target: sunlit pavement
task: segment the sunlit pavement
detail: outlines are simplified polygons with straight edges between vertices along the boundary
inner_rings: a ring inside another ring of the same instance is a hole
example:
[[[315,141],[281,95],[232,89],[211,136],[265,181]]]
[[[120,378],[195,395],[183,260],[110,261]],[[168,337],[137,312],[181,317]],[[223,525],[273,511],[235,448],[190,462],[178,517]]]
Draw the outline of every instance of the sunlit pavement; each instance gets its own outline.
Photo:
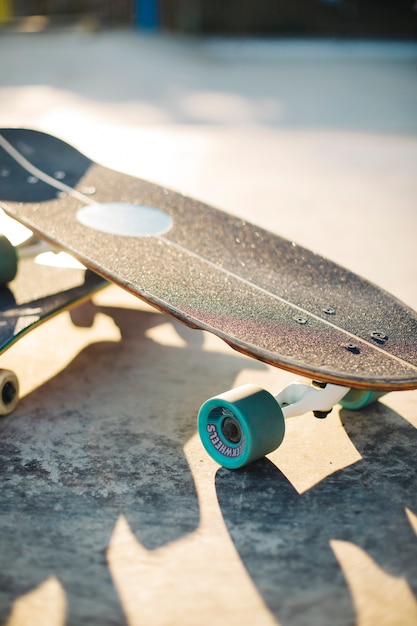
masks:
[[[204,399],[231,386],[251,381],[276,391],[293,377],[236,354],[216,339],[181,327],[113,287],[95,299],[96,317],[93,328],[76,327],[63,315],[28,336],[2,357],[1,365],[18,371],[24,396],[16,414],[1,421],[2,485],[0,492],[0,616],[10,624],[229,624],[332,625],[411,624],[417,621],[416,456],[417,392],[391,393],[377,405],[356,414],[336,409],[326,421],[308,415],[289,421],[284,446],[253,468],[235,473],[221,470],[204,454],[195,432],[195,414]],[[86,32],[61,30],[35,33],[0,32],[0,126],[31,126],[59,135],[99,162],[177,189],[257,223],[317,251],[369,278],[417,310],[417,265],[415,259],[417,176],[417,45],[408,43],[256,41],[145,36],[133,31]]]

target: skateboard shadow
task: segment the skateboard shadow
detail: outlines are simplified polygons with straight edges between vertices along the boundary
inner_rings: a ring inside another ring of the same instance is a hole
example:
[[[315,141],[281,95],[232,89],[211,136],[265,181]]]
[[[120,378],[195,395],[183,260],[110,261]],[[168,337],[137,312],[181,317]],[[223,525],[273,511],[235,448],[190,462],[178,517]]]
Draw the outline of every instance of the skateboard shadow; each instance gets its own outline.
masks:
[[[345,579],[328,542],[334,539],[351,542],[361,548],[384,570],[391,575],[405,578],[417,593],[417,540],[405,513],[405,507],[417,512],[417,477],[415,469],[416,429],[389,408],[379,403],[361,412],[341,411],[341,417],[345,429],[362,456],[361,461],[330,476],[300,496],[277,467],[265,459],[237,472],[220,469],[215,477],[218,499],[231,537],[250,575],[271,611],[281,626],[309,626],[316,623],[325,626],[343,625],[355,623],[354,609]]]
[[[67,624],[122,624],[126,621],[110,576],[106,556],[109,542],[118,517],[123,514],[140,543],[150,551],[194,531],[200,523],[199,508],[194,481],[183,452],[183,445],[196,430],[196,412],[203,401],[227,384],[232,385],[237,374],[248,362],[236,354],[202,353],[203,334],[184,327],[158,313],[90,305],[78,310],[75,319],[80,326],[90,326],[92,313],[104,313],[113,319],[121,331],[121,341],[90,344],[61,372],[22,400],[16,413],[1,422],[0,454],[0,517],[1,521],[0,558],[0,621],[7,619],[13,600],[55,575],[64,588],[68,602]],[[161,345],[149,336],[159,324],[169,324],[175,345]],[[250,367],[265,367],[254,362]]]

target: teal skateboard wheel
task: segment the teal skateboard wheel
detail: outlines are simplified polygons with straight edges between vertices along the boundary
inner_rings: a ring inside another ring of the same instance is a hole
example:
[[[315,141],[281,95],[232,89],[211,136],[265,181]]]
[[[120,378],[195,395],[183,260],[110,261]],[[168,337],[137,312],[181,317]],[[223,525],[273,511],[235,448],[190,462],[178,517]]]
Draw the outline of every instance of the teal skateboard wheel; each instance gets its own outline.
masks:
[[[375,402],[387,392],[376,392],[365,390],[355,389],[351,389],[344,397],[340,402],[343,408],[354,410],[358,410],[363,408]]]
[[[283,414],[277,400],[267,391],[254,385],[245,385],[214,397],[206,401],[200,409],[197,420],[199,434],[203,445],[210,456],[223,467],[230,469],[240,468],[262,457],[276,449],[282,442],[285,431],[285,423]]]
[[[15,249],[8,239],[2,235],[0,235],[0,285],[4,285],[13,280],[17,272],[17,254]]]

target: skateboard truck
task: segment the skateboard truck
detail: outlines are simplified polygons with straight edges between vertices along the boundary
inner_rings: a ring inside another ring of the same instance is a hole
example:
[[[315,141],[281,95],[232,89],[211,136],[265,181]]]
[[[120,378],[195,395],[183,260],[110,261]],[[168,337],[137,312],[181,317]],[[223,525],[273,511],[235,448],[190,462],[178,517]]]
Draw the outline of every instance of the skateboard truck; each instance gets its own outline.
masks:
[[[324,417],[332,410],[333,406],[339,403],[342,399],[349,392],[350,388],[332,384],[328,384],[323,387],[313,383],[313,385],[308,385],[297,382],[292,382],[274,396],[282,410],[284,418],[294,417],[305,413],[311,411],[318,417]]]
[[[222,466],[231,469],[238,469],[264,456],[279,447],[283,440],[285,432],[285,419],[301,415],[311,411],[319,418],[327,416],[334,406],[339,403],[345,408],[354,410],[362,408],[377,400],[384,393],[355,389],[334,384],[313,383],[309,385],[293,381],[275,395],[255,385],[245,385],[211,398],[201,406],[198,416],[198,429],[202,443],[209,455]]]

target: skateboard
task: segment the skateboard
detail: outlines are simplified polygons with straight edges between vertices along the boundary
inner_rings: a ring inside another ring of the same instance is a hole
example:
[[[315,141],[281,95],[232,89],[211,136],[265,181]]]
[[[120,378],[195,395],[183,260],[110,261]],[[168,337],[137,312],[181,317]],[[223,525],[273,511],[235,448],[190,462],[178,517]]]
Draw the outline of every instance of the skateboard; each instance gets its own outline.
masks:
[[[12,128],[0,130],[0,207],[50,244],[68,252],[96,273],[191,327],[214,333],[237,351],[261,361],[316,381],[313,386],[294,382],[276,395],[250,384],[208,399],[198,411],[198,429],[204,448],[222,466],[236,469],[274,450],[283,440],[286,417],[310,411],[323,418],[338,401],[348,408],[362,408],[386,392],[417,388],[417,313],[371,283],[319,255],[248,222],[160,186],[98,165],[61,139],[38,131]]]
[[[36,256],[28,256],[18,261],[14,249],[4,236],[0,236],[0,271],[6,277],[0,283],[0,354],[4,353],[22,337],[42,323],[52,318],[63,311],[71,309],[89,299],[100,289],[107,285],[106,281],[89,270],[55,267],[38,263]],[[0,369],[0,416],[8,415],[16,408],[19,398],[19,383],[16,374],[10,370]]]

